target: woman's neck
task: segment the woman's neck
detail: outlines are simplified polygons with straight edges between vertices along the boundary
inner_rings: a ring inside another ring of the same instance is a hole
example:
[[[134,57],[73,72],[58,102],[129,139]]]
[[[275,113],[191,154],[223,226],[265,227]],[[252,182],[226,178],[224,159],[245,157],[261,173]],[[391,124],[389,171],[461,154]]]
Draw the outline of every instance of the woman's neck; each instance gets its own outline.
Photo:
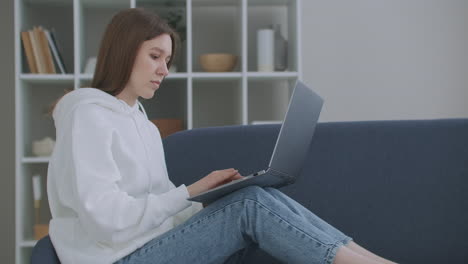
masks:
[[[122,92],[117,95],[116,94],[116,98],[120,99],[127,103],[129,106],[133,107],[135,104],[137,100],[137,97],[131,95],[127,93],[126,94],[125,88]]]

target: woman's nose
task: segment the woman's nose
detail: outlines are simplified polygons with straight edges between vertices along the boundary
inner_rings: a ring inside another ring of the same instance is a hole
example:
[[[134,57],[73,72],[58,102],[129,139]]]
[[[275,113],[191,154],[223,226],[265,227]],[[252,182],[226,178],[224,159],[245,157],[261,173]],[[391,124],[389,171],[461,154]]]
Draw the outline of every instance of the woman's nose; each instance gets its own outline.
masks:
[[[157,73],[157,74],[165,76],[167,76],[169,72],[168,69],[167,65],[168,64],[164,63],[159,67],[158,66]]]

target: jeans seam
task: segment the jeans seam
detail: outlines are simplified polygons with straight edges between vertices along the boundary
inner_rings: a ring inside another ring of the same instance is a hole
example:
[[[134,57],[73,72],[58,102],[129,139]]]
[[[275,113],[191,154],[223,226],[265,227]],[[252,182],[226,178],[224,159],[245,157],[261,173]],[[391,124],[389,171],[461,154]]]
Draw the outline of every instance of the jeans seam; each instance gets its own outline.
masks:
[[[353,241],[353,238],[350,237],[345,235],[345,237],[341,242],[344,244],[342,245],[346,245],[352,241]]]
[[[338,248],[343,244],[339,241],[330,246],[324,258],[324,262],[328,264],[332,264],[335,257],[338,249]]]
[[[308,238],[324,246],[330,246],[335,244],[325,243],[323,242],[318,240],[310,235],[306,232],[298,227],[292,224],[288,221],[283,218],[279,215],[269,209],[263,204],[260,202],[259,201],[247,198],[244,200],[249,200],[254,202],[261,206],[261,208],[262,208],[275,216],[285,222],[292,227],[296,229],[296,231],[299,231],[306,235]]]

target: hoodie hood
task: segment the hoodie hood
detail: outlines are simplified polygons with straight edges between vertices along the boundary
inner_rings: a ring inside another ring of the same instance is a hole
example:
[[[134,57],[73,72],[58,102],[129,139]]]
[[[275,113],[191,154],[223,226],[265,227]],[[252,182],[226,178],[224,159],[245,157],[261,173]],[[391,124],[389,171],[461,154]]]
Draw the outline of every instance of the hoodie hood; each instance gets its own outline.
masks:
[[[115,112],[130,115],[136,113],[141,106],[142,111],[147,118],[146,113],[141,103],[137,100],[134,106],[129,106],[126,102],[99,89],[93,88],[81,88],[70,92],[62,97],[57,104],[53,112],[53,117],[56,127],[59,128],[64,122],[70,118],[70,115],[77,106],[84,104],[96,104],[109,109]]]

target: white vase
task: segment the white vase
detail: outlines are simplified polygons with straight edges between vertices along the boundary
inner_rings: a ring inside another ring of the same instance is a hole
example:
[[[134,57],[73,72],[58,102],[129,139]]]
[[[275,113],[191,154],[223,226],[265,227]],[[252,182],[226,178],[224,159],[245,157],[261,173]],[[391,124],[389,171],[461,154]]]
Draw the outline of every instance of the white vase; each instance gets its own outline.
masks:
[[[257,70],[260,72],[270,72],[274,71],[274,33],[273,29],[261,29],[257,31]]]

